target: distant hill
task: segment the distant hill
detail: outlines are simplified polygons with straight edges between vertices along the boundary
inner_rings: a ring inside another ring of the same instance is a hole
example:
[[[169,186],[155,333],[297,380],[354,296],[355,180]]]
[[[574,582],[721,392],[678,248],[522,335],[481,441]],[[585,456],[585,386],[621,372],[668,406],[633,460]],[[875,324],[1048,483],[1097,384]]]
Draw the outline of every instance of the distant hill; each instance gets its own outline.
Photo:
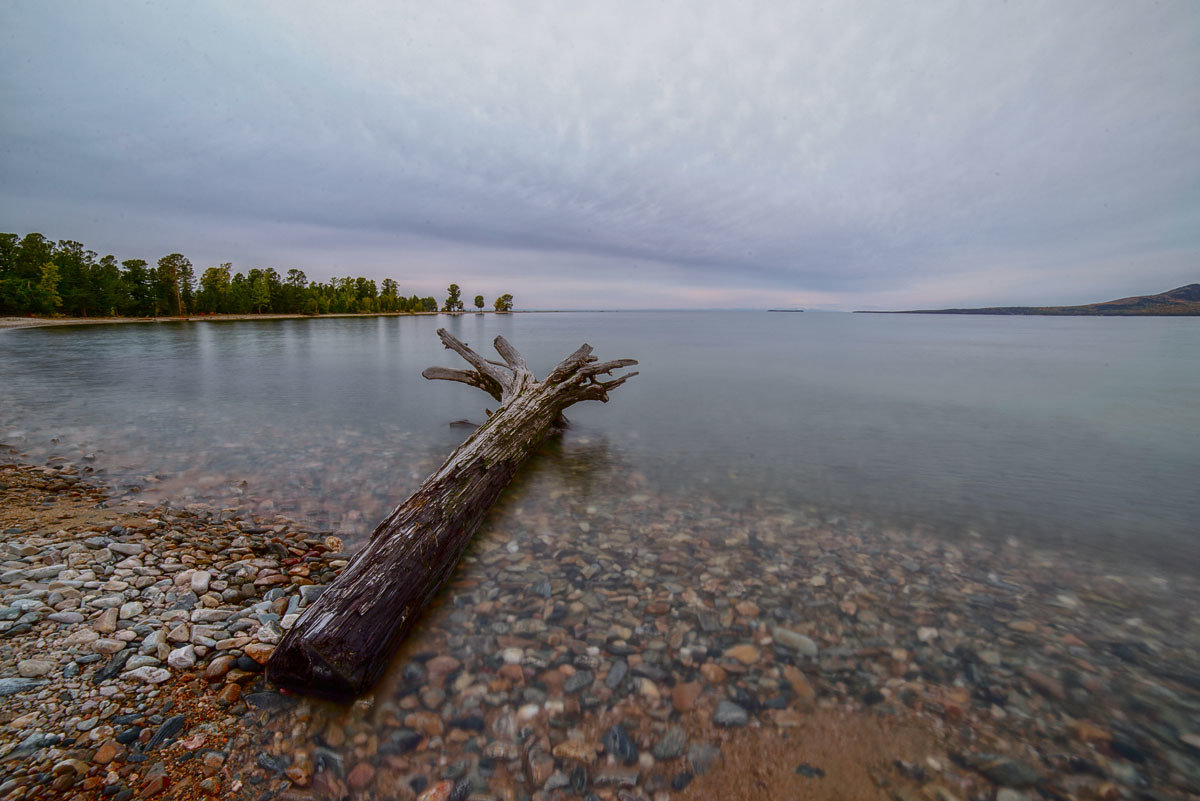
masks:
[[[918,310],[882,312],[856,312],[865,313],[921,314],[1082,316],[1200,316],[1200,283],[1194,283],[1155,295],[1129,297],[1105,302],[1074,306],[996,307],[965,309]]]

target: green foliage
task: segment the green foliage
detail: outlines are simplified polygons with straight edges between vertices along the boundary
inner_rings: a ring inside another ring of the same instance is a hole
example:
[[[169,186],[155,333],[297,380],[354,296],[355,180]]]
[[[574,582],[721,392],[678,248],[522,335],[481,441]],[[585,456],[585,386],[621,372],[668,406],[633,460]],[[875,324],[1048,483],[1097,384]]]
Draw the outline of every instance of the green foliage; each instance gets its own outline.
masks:
[[[36,310],[45,314],[54,314],[62,304],[62,300],[57,290],[59,282],[59,275],[58,268],[54,262],[46,262],[41,269],[41,279],[35,288],[32,300]]]
[[[442,310],[448,312],[459,311],[463,311],[464,307],[461,297],[461,291],[459,286],[455,283],[451,283],[447,290],[448,294]]]
[[[474,299],[474,304],[477,309],[482,310],[485,305],[485,300],[483,295],[476,295]]]
[[[303,270],[287,269],[285,279],[275,268],[257,268],[235,273],[231,262],[205,268],[197,281],[192,263],[180,253],[168,254],[153,265],[139,258],[119,262],[111,255],[101,257],[73,240],[54,242],[35,232],[27,235],[0,233],[0,314],[118,315],[144,317],[175,314],[188,314],[438,312],[438,303],[434,297],[404,296],[395,280],[388,278],[379,283],[364,277],[331,278],[327,283],[309,281]],[[455,311],[463,309],[460,289],[452,284]],[[476,297],[476,307],[481,306],[482,297]]]
[[[494,306],[495,312],[510,312],[513,307],[513,296],[507,293],[500,296],[495,300]]]
[[[158,260],[157,280],[156,315],[167,311],[181,317],[187,311],[193,295],[194,276],[191,262],[180,253],[173,253]]]

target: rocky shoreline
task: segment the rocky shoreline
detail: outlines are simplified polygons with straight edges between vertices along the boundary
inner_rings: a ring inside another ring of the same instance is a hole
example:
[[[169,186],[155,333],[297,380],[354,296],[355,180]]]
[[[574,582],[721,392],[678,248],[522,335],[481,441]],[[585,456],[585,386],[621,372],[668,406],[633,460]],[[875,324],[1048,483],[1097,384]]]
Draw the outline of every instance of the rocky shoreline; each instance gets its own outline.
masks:
[[[924,533],[756,503],[734,510],[700,494],[684,498],[648,492],[636,475],[600,500],[554,485],[507,493],[449,585],[374,692],[347,707],[281,695],[266,682],[261,668],[281,634],[349,557],[338,537],[284,519],[204,506],[121,505],[65,464],[0,466],[0,766],[0,799],[244,798],[249,799],[557,799],[858,798],[938,801],[1064,799],[1181,799],[1200,795],[1200,587],[1187,572],[1169,577],[1032,549],[1018,542],[948,541]]]

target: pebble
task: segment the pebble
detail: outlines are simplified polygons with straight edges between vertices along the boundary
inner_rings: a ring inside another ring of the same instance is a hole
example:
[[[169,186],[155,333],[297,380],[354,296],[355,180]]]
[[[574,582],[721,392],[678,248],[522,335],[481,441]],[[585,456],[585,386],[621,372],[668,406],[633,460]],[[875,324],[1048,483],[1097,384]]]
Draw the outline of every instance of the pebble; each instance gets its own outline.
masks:
[[[159,684],[166,681],[170,678],[170,674],[168,670],[156,667],[144,666],[131,670],[127,671],[121,674],[122,678],[128,680],[135,680],[150,684]]]
[[[21,677],[28,678],[35,678],[44,676],[52,671],[54,667],[54,663],[46,660],[32,659],[26,659],[18,662],[18,672]]]
[[[167,663],[170,668],[181,670],[190,668],[195,665],[197,661],[195,647],[190,644],[173,650],[167,655]]]
[[[773,639],[780,644],[795,651],[802,656],[810,658],[816,658],[819,652],[818,647],[814,641],[807,636],[782,627],[777,627],[771,630]]]
[[[605,734],[602,740],[604,750],[625,765],[631,765],[637,762],[639,753],[637,748],[622,726],[614,724]]]
[[[216,768],[225,781],[189,790],[214,796],[241,791],[298,799],[330,792],[409,798],[435,789],[506,799],[550,793],[656,799],[709,768],[719,755],[714,726],[800,727],[810,711],[855,711],[872,702],[871,714],[920,717],[979,742],[1005,742],[1023,770],[980,761],[961,765],[943,755],[923,767],[921,798],[1002,797],[1089,755],[1097,773],[1078,776],[1081,797],[1098,797],[1103,781],[1133,781],[1178,790],[1187,774],[1178,759],[1194,754],[1179,716],[1196,697],[1183,680],[1163,682],[1150,666],[1168,665],[1186,677],[1195,636],[1157,614],[1153,585],[1117,572],[1120,582],[1074,563],[1051,565],[1032,552],[997,553],[986,541],[940,541],[921,533],[748,507],[732,515],[700,492],[678,506],[633,486],[623,497],[585,514],[599,536],[576,542],[559,531],[584,514],[569,490],[546,506],[536,488],[496,511],[497,538],[482,534],[441,599],[407,641],[399,670],[360,701],[336,714],[323,705],[270,692],[260,661],[288,617],[309,604],[335,568],[315,549],[322,537],[294,540],[278,519],[252,522],[209,508],[210,529],[162,506],[160,523],[127,526],[120,535],[67,534],[5,554],[4,575],[20,564],[22,582],[49,557],[66,563],[34,596],[1,586],[0,632],[20,619],[30,632],[11,637],[10,672],[28,658],[84,669],[75,680],[56,670],[11,697],[12,715],[41,714],[24,724],[81,738],[71,744],[85,762],[110,742],[128,748],[109,763],[134,794],[144,785],[128,772],[149,754],[135,744],[181,712],[193,693],[215,704],[176,741],[133,769],[153,788],[155,759],[177,771],[207,765],[214,746],[229,751]],[[194,671],[212,684],[146,686],[137,671]],[[1171,580],[1172,621],[1191,608],[1194,587]],[[52,775],[51,746],[30,740],[29,769]],[[278,774],[255,764],[261,744],[287,758]],[[374,771],[361,792],[350,788],[347,779],[362,764]],[[786,766],[811,783],[820,781],[817,765]],[[123,648],[107,659],[91,647],[104,639]],[[1130,736],[1118,721],[1133,720],[1155,735]],[[113,547],[117,537],[147,544],[131,554]],[[198,572],[212,573],[202,592],[191,585]],[[115,616],[113,632],[95,631],[107,616]],[[526,755],[542,782],[528,781]],[[19,742],[3,728],[3,749]],[[190,647],[195,663],[174,656]]]
[[[738,727],[745,726],[749,720],[749,715],[747,711],[737,704],[727,700],[722,700],[717,705],[712,717],[714,724],[724,727]]]
[[[671,726],[656,743],[652,750],[654,758],[660,760],[670,760],[682,756],[685,751],[687,743],[687,734],[680,726]]]

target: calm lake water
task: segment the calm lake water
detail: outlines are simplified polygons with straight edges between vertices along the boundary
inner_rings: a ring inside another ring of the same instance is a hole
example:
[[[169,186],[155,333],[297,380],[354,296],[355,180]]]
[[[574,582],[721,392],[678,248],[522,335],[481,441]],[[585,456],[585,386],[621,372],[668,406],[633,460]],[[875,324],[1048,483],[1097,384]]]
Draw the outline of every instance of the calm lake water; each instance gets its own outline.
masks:
[[[28,459],[88,464],[123,493],[135,486],[141,498],[210,502],[296,516],[322,527],[365,533],[467,435],[447,423],[462,417],[480,422],[491,399],[466,385],[423,380],[419,372],[428,365],[459,366],[457,356],[441,348],[434,331],[442,325],[480,350],[499,332],[521,349],[539,375],[586,340],[601,358],[637,357],[641,375],[613,393],[612,403],[579,405],[567,412],[574,426],[562,442],[533,460],[529,474],[561,473],[573,491],[604,496],[606,475],[641,476],[647,492],[704,493],[735,509],[764,499],[829,515],[865,515],[884,524],[920,524],[953,536],[970,532],[1195,564],[1200,551],[1200,319],[897,316],[731,312],[621,312],[151,324],[17,330],[0,333],[0,441]]]

